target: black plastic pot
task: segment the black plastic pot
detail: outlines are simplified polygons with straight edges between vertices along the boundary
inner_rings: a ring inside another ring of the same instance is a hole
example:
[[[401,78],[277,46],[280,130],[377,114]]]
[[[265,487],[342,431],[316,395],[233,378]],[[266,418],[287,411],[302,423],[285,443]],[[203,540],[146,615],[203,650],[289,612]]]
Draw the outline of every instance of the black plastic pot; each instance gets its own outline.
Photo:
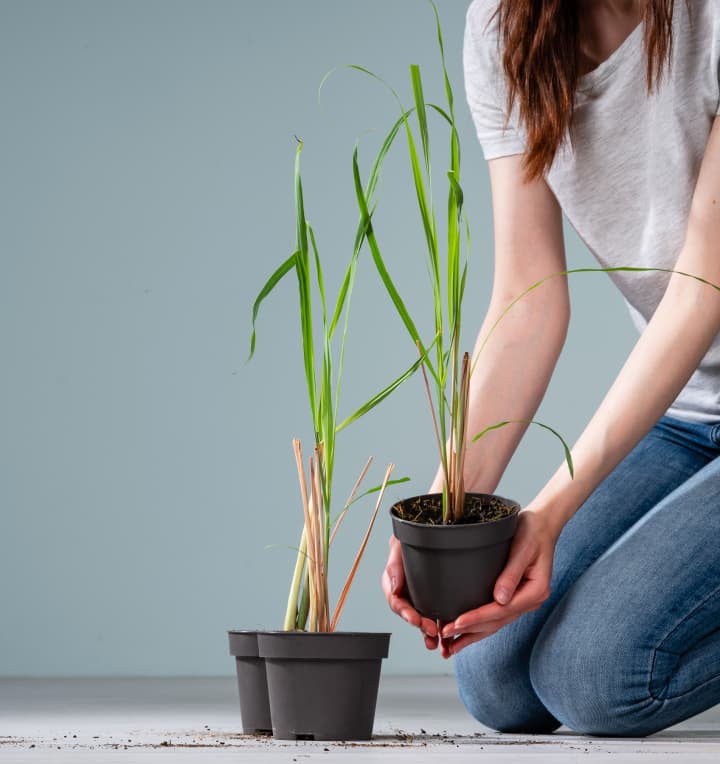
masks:
[[[461,614],[492,601],[494,585],[507,560],[511,543],[517,524],[517,516],[520,508],[518,503],[502,497],[483,494],[467,494],[484,499],[495,499],[513,508],[512,512],[502,519],[487,522],[452,525],[431,525],[401,519],[397,513],[401,506],[425,497],[413,497],[397,503],[390,510],[394,534],[400,541],[409,599],[418,612],[431,619],[446,622],[452,621]]]
[[[273,732],[274,737],[287,740],[369,740],[372,734],[382,661],[388,654],[390,634],[341,632],[325,633],[295,632],[263,632],[258,635],[259,652],[266,662]]]
[[[230,655],[235,656],[243,733],[248,734],[259,734],[268,735],[272,733],[272,727],[265,664],[258,651],[258,631],[228,631]]]

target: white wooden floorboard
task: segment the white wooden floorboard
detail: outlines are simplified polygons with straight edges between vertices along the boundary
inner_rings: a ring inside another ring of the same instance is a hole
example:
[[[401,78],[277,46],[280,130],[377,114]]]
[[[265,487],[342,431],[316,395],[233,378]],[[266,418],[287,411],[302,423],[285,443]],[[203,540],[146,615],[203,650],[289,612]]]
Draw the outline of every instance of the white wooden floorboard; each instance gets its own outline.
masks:
[[[613,764],[629,762],[720,762],[720,709],[714,709],[669,730],[646,739],[604,739],[583,737],[564,730],[549,736],[500,735],[479,726],[462,708],[451,677],[436,676],[412,677],[387,676],[382,679],[373,740],[367,743],[290,742],[240,735],[239,709],[234,679],[88,679],[84,680],[0,679],[0,763],[5,764],[32,762],[121,762],[128,764],[151,762],[297,762],[470,762],[560,762],[612,760]]]

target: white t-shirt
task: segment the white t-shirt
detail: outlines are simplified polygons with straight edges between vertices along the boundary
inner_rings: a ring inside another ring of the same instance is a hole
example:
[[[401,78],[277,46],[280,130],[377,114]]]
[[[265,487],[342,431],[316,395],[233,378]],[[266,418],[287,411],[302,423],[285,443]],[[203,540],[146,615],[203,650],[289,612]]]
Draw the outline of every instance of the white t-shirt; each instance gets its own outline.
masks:
[[[672,69],[653,96],[647,93],[643,30],[641,23],[609,58],[579,80],[572,133],[573,149],[566,141],[545,177],[570,223],[603,267],[632,266],[673,268],[683,244],[693,192],[713,121],[720,112],[720,0],[692,0],[689,16],[685,0],[675,0]],[[505,131],[506,89],[498,45],[497,19],[486,25],[498,5],[497,0],[473,0],[467,14],[464,51],[465,88],[468,102],[486,160],[525,152],[525,140],[514,109]],[[720,334],[667,414],[688,420],[711,422],[720,420]],[[663,273],[617,273],[610,275],[624,296],[637,329],[643,331],[662,297],[670,276]]]

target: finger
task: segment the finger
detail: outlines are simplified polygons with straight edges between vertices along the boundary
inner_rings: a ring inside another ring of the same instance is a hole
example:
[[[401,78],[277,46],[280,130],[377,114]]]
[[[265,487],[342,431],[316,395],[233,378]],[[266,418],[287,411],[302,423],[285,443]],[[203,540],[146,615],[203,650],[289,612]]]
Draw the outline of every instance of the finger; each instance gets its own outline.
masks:
[[[439,637],[439,632],[437,624],[434,620],[429,619],[425,617],[421,617],[421,627],[424,633],[428,636],[435,638]]]
[[[440,641],[440,649],[441,657],[445,659],[449,659],[452,655],[452,640],[441,638]]]
[[[524,575],[533,558],[533,551],[529,544],[524,544],[516,548],[511,548],[511,552],[507,564],[496,581],[493,594],[496,602],[501,605],[505,605],[510,602]]]
[[[382,590],[387,600],[394,595],[401,595],[404,583],[402,579],[402,568],[399,573],[397,571],[393,572],[386,566],[381,579],[381,584]],[[400,582],[398,585],[398,578],[400,578]]]
[[[390,550],[387,563],[383,575],[383,589],[387,585],[388,590],[395,594],[399,594],[405,586],[404,573],[400,544],[395,537],[391,537],[390,544]]]
[[[421,629],[423,624],[423,620],[419,613],[415,610],[407,599],[399,596],[391,595],[388,600],[391,610],[402,618],[411,625]]]
[[[477,633],[465,634],[449,642],[449,647],[450,655],[457,655],[462,649],[491,635],[500,628],[494,629]]]
[[[550,593],[546,578],[535,580],[524,580],[517,589],[510,603],[504,608],[506,616],[516,617],[524,613],[538,609],[547,599]]]
[[[461,629],[457,627],[457,623],[451,626],[452,631],[443,632],[443,637],[452,635],[455,639],[454,644],[459,645],[458,650],[474,641],[487,637],[516,620],[526,613],[538,609],[548,596],[543,583],[531,581],[532,582],[524,582],[519,586],[513,599],[508,605],[496,608],[500,615],[496,617],[469,622]],[[465,637],[471,641],[464,642]],[[467,614],[464,618],[472,614]]]
[[[428,650],[434,650],[438,649],[439,641],[438,637],[432,637],[426,634],[425,633],[424,638],[425,645]]]
[[[456,621],[444,627],[442,634],[443,638],[458,638],[467,634],[479,634],[487,636],[493,633],[517,619],[522,614],[538,609],[548,597],[549,593],[544,583],[539,581],[523,581],[516,590],[511,602],[503,606],[493,603],[487,605],[459,616]]]
[[[494,602],[488,604],[462,614],[453,622],[449,623],[443,627],[442,636],[447,638],[454,637],[460,634],[485,628],[487,624],[492,623],[506,617],[506,606],[502,606]]]

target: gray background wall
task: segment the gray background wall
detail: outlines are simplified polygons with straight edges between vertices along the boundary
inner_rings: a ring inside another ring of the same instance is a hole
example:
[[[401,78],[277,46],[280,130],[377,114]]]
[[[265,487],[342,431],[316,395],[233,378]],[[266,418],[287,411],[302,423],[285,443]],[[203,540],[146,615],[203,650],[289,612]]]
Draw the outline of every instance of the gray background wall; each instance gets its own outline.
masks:
[[[1,0],[0,5],[0,361],[0,675],[216,675],[233,673],[224,630],[238,626],[279,627],[301,519],[291,447],[293,435],[310,441],[293,282],[283,285],[260,317],[257,358],[246,367],[251,302],[268,273],[293,249],[292,168],[296,135],[302,137],[308,215],[316,229],[331,292],[349,255],[357,218],[351,180],[351,151],[357,139],[366,161],[397,112],[384,89],[353,71],[342,71],[329,81],[318,106],[316,89],[325,71],[342,63],[361,63],[387,78],[410,101],[408,64],[421,64],[429,100],[443,99],[432,15],[424,0],[261,0]],[[579,276],[572,284],[574,319],[568,343],[540,417],[573,439],[613,378],[633,338],[621,303],[604,276]],[[391,498],[424,491],[435,467],[432,431],[419,378],[339,439],[336,493],[345,495],[368,454],[376,456],[376,482],[389,459],[414,482],[393,491]],[[460,55],[466,2],[439,0],[451,76],[457,90],[467,206],[473,234],[465,342],[469,347],[486,303],[493,264],[487,171],[463,100]],[[386,300],[365,254],[358,281],[348,349],[344,412],[366,399],[408,364],[415,354]],[[377,229],[384,251],[424,329],[429,330],[429,294],[404,148],[399,145],[385,167]],[[379,585],[390,528],[384,508],[344,616],[344,628],[394,631],[387,672],[445,672],[451,667],[424,649],[415,633],[387,612]],[[560,450],[541,432],[531,432],[510,467],[500,491],[526,502],[561,460]],[[336,547],[333,573],[336,592],[372,507],[357,506]],[[444,174],[445,133],[434,123],[437,184]],[[568,263],[588,264],[591,258],[568,231]]]

